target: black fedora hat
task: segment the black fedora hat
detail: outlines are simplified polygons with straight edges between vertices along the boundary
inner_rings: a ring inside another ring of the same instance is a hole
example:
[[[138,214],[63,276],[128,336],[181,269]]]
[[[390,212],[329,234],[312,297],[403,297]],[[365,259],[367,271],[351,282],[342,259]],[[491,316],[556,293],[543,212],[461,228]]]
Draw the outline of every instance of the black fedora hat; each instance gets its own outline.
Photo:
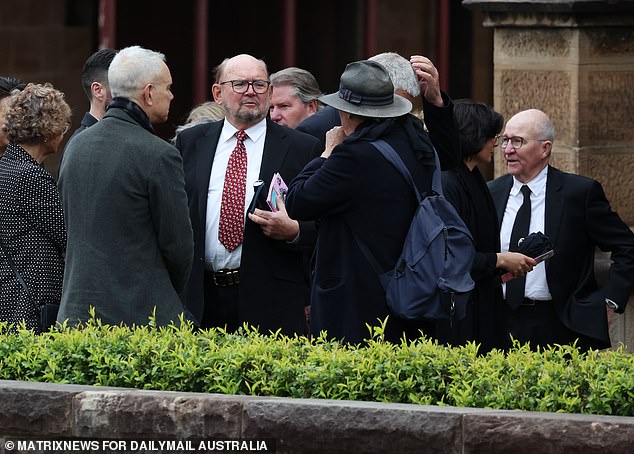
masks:
[[[374,61],[364,60],[349,63],[340,78],[340,84],[339,91],[319,98],[320,101],[339,110],[361,116],[382,118],[397,117],[410,112],[413,105],[407,99],[395,94],[393,84],[386,69],[380,64]]]

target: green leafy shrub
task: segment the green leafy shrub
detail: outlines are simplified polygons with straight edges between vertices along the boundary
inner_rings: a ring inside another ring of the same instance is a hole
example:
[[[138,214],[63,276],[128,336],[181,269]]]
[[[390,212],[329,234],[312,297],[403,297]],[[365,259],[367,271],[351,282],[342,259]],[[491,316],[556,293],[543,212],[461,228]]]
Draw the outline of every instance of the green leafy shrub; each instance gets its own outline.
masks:
[[[112,327],[93,320],[78,329],[62,328],[37,335],[23,328],[10,331],[6,325],[0,323],[0,379],[181,391],[303,398],[339,399],[523,410],[634,416],[634,356],[622,350],[581,353],[573,346],[556,346],[533,353],[526,345],[516,344],[510,352],[493,351],[481,356],[475,344],[452,348],[444,347],[425,337],[396,345],[382,342],[382,326],[372,328],[370,339],[362,346],[352,346],[329,340],[323,335],[316,339],[288,337],[275,333],[264,335],[246,325],[234,334],[219,329],[197,330],[187,323],[166,327]]]

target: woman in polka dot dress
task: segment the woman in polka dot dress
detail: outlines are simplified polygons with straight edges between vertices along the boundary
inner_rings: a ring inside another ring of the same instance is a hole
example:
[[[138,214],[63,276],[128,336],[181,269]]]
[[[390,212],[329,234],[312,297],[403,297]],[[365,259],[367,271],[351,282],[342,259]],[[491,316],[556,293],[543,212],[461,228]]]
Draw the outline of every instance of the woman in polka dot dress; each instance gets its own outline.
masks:
[[[0,320],[15,324],[24,320],[28,328],[39,331],[38,307],[48,302],[60,303],[64,263],[63,256],[66,244],[66,236],[63,214],[55,179],[41,164],[46,157],[56,152],[70,123],[71,111],[64,99],[64,95],[49,84],[28,84],[24,89],[8,98],[1,114],[4,118],[3,131],[9,142],[5,153],[0,160],[0,238],[4,251],[10,255],[29,291],[23,288],[4,252],[0,251]]]

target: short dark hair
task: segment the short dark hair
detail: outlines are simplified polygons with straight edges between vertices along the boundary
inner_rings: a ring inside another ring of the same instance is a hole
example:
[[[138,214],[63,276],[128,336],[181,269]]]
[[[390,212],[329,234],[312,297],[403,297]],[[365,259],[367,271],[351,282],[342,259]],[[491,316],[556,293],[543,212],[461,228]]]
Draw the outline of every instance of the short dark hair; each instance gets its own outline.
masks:
[[[454,101],[453,112],[456,125],[459,131],[459,138],[463,160],[480,152],[487,142],[501,132],[504,124],[504,119],[502,115],[486,104],[468,99],[460,99]]]
[[[22,90],[25,88],[26,84],[20,80],[16,78],[8,76],[0,76],[0,99],[10,96],[13,90],[17,89],[18,90]]]
[[[109,86],[108,81],[108,69],[117,51],[107,48],[99,50],[91,55],[86,61],[82,70],[81,81],[83,90],[90,102],[92,99],[92,95],[91,86],[93,82],[98,82],[107,86]]]

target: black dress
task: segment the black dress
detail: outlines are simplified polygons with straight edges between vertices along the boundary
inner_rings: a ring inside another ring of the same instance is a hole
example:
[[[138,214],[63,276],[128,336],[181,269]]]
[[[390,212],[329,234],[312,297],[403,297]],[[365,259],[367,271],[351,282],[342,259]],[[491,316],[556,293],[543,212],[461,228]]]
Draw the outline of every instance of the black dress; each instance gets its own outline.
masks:
[[[499,230],[496,211],[485,181],[477,166],[471,172],[466,165],[462,165],[442,173],[442,179],[444,195],[455,207],[472,234],[475,242],[476,255],[472,269],[472,277],[476,284],[471,301],[467,308],[467,316],[461,321],[453,321],[451,327],[448,321],[439,321],[436,325],[436,338],[441,342],[453,345],[461,345],[471,340],[481,344],[480,353],[501,345],[498,339],[498,321],[497,316],[502,299],[502,293],[499,275],[496,265],[496,254],[499,250]]]

